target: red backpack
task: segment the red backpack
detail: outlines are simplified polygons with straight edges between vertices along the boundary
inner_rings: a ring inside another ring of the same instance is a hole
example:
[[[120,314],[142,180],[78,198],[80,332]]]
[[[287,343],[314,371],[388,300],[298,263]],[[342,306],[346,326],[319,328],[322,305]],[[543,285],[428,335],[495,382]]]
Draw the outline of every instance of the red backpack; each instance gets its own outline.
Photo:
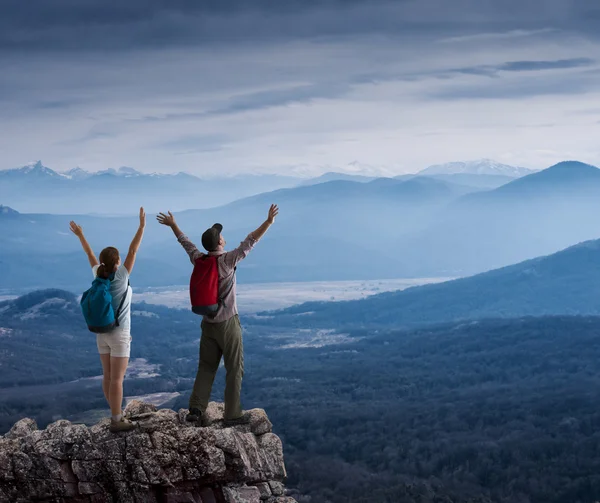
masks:
[[[202,257],[196,259],[190,281],[190,295],[192,310],[195,314],[211,317],[215,317],[220,310],[221,306],[225,306],[224,299],[231,289],[233,285],[233,276],[224,294],[219,297],[219,287],[218,256],[203,255]]]

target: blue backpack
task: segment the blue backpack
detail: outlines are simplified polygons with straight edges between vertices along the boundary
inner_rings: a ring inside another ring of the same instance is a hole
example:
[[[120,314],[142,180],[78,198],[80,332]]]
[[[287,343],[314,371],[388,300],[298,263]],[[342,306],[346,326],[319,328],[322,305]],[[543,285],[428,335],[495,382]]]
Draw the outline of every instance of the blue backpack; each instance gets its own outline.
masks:
[[[110,285],[114,275],[108,279],[96,277],[93,282],[91,288],[83,293],[80,303],[87,326],[90,331],[96,333],[105,333],[110,332],[119,326],[118,319],[127,295],[127,290],[124,294],[116,314],[115,313],[112,304],[113,297],[110,292]]]

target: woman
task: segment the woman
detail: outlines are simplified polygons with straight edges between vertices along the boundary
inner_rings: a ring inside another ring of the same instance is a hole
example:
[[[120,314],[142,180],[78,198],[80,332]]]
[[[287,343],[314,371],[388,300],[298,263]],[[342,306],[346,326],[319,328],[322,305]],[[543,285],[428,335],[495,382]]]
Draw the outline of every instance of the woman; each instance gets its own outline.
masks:
[[[124,417],[122,412],[123,390],[123,381],[129,360],[131,341],[130,329],[131,325],[131,303],[132,291],[129,285],[129,277],[131,273],[136,259],[136,255],[143,237],[145,225],[145,214],[144,209],[140,207],[139,220],[139,227],[132,241],[125,261],[122,266],[118,250],[113,247],[103,248],[98,261],[84,235],[81,227],[74,222],[70,221],[70,229],[79,238],[90,263],[94,277],[111,278],[110,290],[114,312],[116,313],[124,295],[125,299],[119,315],[119,326],[111,332],[96,334],[97,340],[97,345],[103,369],[103,377],[102,386],[105,397],[110,407],[112,416],[110,431],[115,432],[132,430],[137,426]]]

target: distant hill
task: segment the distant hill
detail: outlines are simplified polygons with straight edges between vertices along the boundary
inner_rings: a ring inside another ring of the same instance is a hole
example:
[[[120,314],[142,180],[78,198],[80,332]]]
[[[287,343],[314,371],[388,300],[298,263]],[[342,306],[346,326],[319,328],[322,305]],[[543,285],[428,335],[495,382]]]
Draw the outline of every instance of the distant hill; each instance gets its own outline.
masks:
[[[324,174],[317,177],[311,178],[301,183],[301,185],[312,185],[338,180],[342,180],[360,182],[368,182],[376,179],[376,177],[333,172],[328,172]]]
[[[464,173],[458,173],[454,174],[418,175],[421,176],[427,176],[439,180],[470,187],[481,190],[491,190],[502,186],[515,180],[513,176],[503,175],[473,174]]]
[[[275,313],[276,322],[312,326],[334,326],[383,325],[397,327],[486,318],[509,318],[527,316],[566,315],[600,315],[600,239],[579,244],[552,255],[529,260],[522,263],[470,277],[437,284],[411,288],[401,291],[376,295],[362,300],[342,302],[308,303]]]
[[[31,319],[59,315],[66,312],[79,314],[79,306],[76,301],[76,296],[69,292],[59,289],[48,289],[37,291],[21,296],[16,299],[0,302],[0,312],[3,319],[10,318]]]
[[[467,194],[452,202],[433,220],[432,224],[417,231],[412,236],[404,236],[396,244],[397,252],[429,275],[450,276],[463,276],[516,263],[531,258],[556,252],[576,243],[598,238],[600,233],[600,169],[583,163],[571,161],[555,165],[545,170],[520,178],[493,190]]]
[[[428,176],[435,175],[463,174],[474,175],[488,175],[507,176],[512,178],[516,178],[532,174],[533,170],[521,167],[517,167],[504,164],[488,159],[482,159],[473,161],[453,162],[437,165],[433,165],[419,172],[419,174]]]
[[[600,169],[588,164],[576,161],[565,161],[554,165],[547,169],[529,175],[513,181],[497,189],[485,197],[541,197],[565,195],[576,195],[580,197],[586,195],[592,195],[596,197],[600,187]]]
[[[18,212],[15,210],[7,206],[0,205],[0,215],[5,216],[18,215]]]

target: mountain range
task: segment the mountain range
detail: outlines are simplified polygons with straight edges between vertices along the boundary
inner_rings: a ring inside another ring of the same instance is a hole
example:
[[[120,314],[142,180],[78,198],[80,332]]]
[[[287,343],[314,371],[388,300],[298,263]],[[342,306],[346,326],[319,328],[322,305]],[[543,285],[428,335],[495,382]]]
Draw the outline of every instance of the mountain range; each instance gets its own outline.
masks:
[[[513,178],[519,178],[534,173],[534,170],[526,168],[507,165],[488,159],[481,159],[470,161],[452,162],[444,164],[434,165],[428,167],[418,173],[423,176],[434,175],[448,175],[455,174],[472,175],[505,176]]]
[[[546,169],[518,179],[493,190],[467,194],[451,203],[427,225],[410,236],[401,236],[396,243],[399,253],[410,261],[419,263],[424,271],[437,270],[440,276],[462,276],[500,267],[557,251],[579,242],[597,238],[600,234],[600,170],[593,166],[575,161],[565,161]]]
[[[557,253],[477,275],[437,284],[414,287],[401,291],[375,295],[362,300],[339,302],[311,302],[269,314],[275,317],[274,323],[313,326],[381,326],[402,327],[488,318],[516,318],[526,316],[569,315],[600,315],[600,240],[592,240],[568,248]]]
[[[276,201],[283,209],[276,226],[248,257],[239,272],[240,278],[249,282],[388,278],[391,271],[406,270],[394,252],[380,246],[398,233],[412,231],[421,220],[430,218],[446,204],[470,189],[424,177],[402,181],[391,179],[379,179],[366,183],[339,181],[276,191],[247,198],[216,209],[183,211],[175,214],[179,225],[198,244],[203,229],[218,221],[225,226],[224,235],[232,247],[263,222],[270,204]],[[3,288],[26,288],[52,286],[64,288],[79,288],[87,282],[89,273],[77,239],[68,232],[68,221],[74,219],[84,227],[88,239],[97,253],[104,246],[113,245],[126,251],[137,225],[137,218],[36,214],[18,214],[11,217],[0,218],[0,232],[9,237],[0,246],[0,260],[4,265]],[[136,286],[183,284],[189,280],[189,264],[181,248],[168,229],[158,225],[149,213],[147,227],[136,270]],[[357,229],[363,229],[363,238],[357,238]],[[408,212],[412,213],[412,219],[402,218]]]
[[[315,178],[301,178],[294,176],[270,175],[241,175],[225,177],[200,178],[186,173],[166,174],[154,173],[146,174],[129,167],[110,169],[92,173],[76,168],[63,172],[58,172],[43,165],[40,160],[19,168],[0,171],[0,202],[19,208],[22,212],[66,214],[80,213],[89,214],[125,214],[134,212],[143,204],[148,211],[158,211],[165,207],[175,211],[221,206],[242,198],[283,188],[290,188],[336,181],[370,182],[380,177],[355,173],[328,172]],[[477,190],[497,187],[514,179],[520,173],[516,167],[513,171],[498,168],[494,161],[482,161],[476,163],[485,174],[463,172],[457,174],[450,163],[446,169],[437,169],[433,177]],[[349,169],[373,171],[370,167],[351,165]],[[406,181],[417,175],[411,174],[397,177]]]
[[[378,178],[371,181],[338,180],[277,190],[244,198],[220,207],[175,213],[180,226],[198,243],[203,230],[216,221],[225,225],[224,234],[231,248],[262,222],[271,203],[278,203],[282,210],[275,227],[248,257],[239,272],[241,281],[257,282],[338,280],[407,277],[462,277],[494,269],[558,251],[576,243],[597,238],[600,228],[596,215],[600,214],[600,169],[571,160],[512,181],[494,190],[482,190],[432,177]],[[67,223],[72,218],[83,225],[94,249],[113,244],[125,251],[137,224],[136,217],[105,217],[20,213],[0,214],[0,231],[6,238],[0,246],[0,258],[5,272],[1,287],[6,289],[54,286],[79,289],[87,277],[86,266],[77,241],[68,232]],[[168,231],[155,223],[150,211],[136,281],[137,286],[184,284],[188,281],[189,266],[181,249]],[[115,175],[104,174],[93,178],[115,179]],[[71,272],[71,264],[80,264]],[[123,180],[137,180],[126,175]],[[174,208],[159,206],[162,211]]]
[[[600,174],[600,169],[581,163],[565,162],[516,180],[494,190],[474,192],[473,188],[428,177],[401,179],[380,178],[366,183],[334,181],[313,186],[286,189],[250,197],[216,209],[183,212],[179,218],[192,230],[199,222],[226,221],[227,232],[239,237],[248,230],[248,222],[260,221],[269,203],[277,202],[282,209],[276,228],[265,237],[270,243],[248,257],[248,280],[257,281],[268,278],[280,281],[418,277],[452,277],[467,276],[556,252],[574,244],[600,237],[600,185],[596,186],[589,180]],[[522,185],[539,196],[522,195]]]

